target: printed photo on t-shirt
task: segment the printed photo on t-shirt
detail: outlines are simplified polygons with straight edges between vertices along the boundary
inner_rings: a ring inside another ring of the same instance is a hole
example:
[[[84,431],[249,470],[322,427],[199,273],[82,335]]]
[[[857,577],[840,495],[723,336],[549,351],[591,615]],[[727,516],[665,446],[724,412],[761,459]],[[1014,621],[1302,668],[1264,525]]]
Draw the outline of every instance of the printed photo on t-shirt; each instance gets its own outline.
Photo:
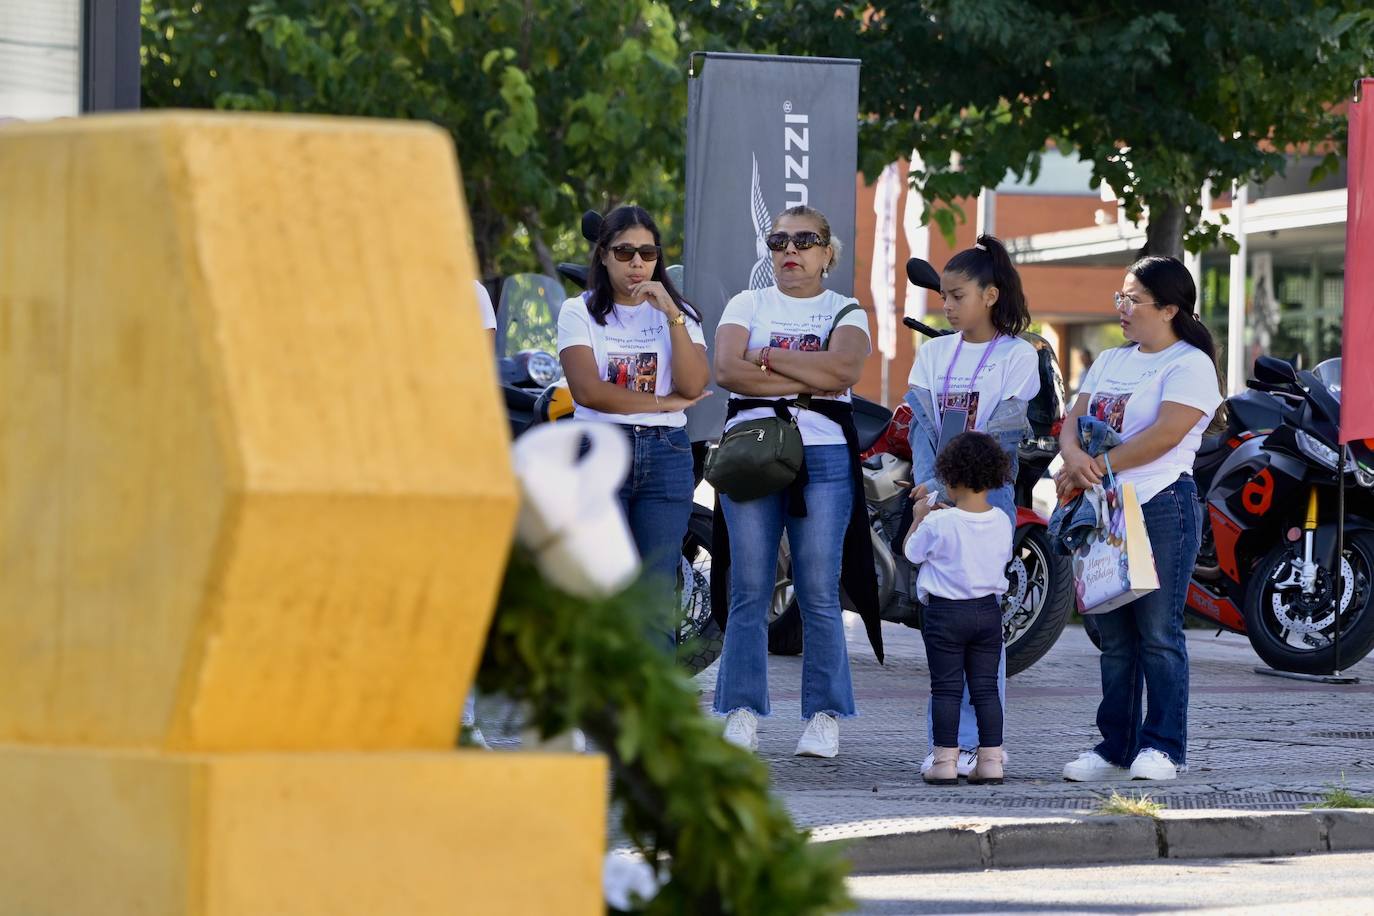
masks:
[[[940,397],[940,409],[942,413],[952,410],[968,410],[965,431],[974,431],[976,424],[980,394],[976,390],[971,392],[947,393]]]
[[[822,349],[822,341],[819,335],[809,333],[801,334],[795,334],[773,333],[770,337],[770,347],[781,349],[798,351],[817,352]]]
[[[657,352],[641,352],[639,353],[608,353],[606,380],[614,385],[633,391],[653,393],[656,391],[658,363]]]
[[[1131,393],[1117,395],[1110,395],[1098,394],[1092,400],[1090,406],[1090,415],[1099,420],[1106,423],[1117,432],[1121,433],[1123,429],[1125,412]]]

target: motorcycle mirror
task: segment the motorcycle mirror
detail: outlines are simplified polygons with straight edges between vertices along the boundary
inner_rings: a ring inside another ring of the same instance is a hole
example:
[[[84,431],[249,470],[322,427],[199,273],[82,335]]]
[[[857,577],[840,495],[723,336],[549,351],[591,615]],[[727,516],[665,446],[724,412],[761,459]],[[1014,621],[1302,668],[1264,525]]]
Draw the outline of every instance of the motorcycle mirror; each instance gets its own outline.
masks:
[[[906,265],[906,271],[908,278],[913,285],[939,293],[941,287],[939,275],[928,261],[914,257],[909,259]]]
[[[595,243],[598,238],[603,218],[596,210],[588,210],[582,215],[581,222],[581,232],[584,238],[589,241]]]
[[[1256,380],[1267,384],[1276,385],[1296,384],[1298,380],[1297,373],[1293,365],[1286,361],[1270,356],[1260,356],[1255,362],[1254,373]]]
[[[587,287],[588,269],[586,265],[566,262],[561,262],[555,267],[559,276],[584,289]]]

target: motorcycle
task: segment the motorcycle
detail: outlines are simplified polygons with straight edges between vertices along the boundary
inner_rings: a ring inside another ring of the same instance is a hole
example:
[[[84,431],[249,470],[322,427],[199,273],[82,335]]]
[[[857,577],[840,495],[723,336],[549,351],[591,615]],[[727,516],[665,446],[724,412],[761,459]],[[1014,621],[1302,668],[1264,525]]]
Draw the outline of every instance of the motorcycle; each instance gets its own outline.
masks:
[[[1028,407],[1031,434],[1018,447],[1018,471],[1014,487],[1018,513],[1011,560],[1007,569],[1009,588],[1001,599],[1008,675],[1019,673],[1038,661],[1055,643],[1071,615],[1075,603],[1071,561],[1051,551],[1047,519],[1033,511],[1032,490],[1058,453],[1057,437],[1062,419],[1063,385],[1053,350],[1043,338],[1029,333],[1025,336],[1037,349],[1040,359],[1041,393]],[[885,620],[919,628],[922,608],[915,596],[915,576],[901,549],[901,539],[910,520],[907,492],[911,476],[911,458],[905,430],[910,408],[900,407],[897,413],[855,395],[853,405],[863,459],[863,480],[879,587],[880,615]],[[802,651],[802,620],[793,592],[787,546],[784,542],[770,615],[769,648],[773,654],[794,655]],[[913,257],[906,266],[912,284],[939,292],[939,276],[927,262]],[[930,338],[949,333],[907,317],[903,323]],[[853,609],[842,595],[842,606]]]
[[[538,423],[555,422],[573,415],[574,404],[557,357],[557,312],[567,297],[563,285],[555,278],[534,274],[519,274],[506,278],[502,286],[498,311],[497,354],[502,386],[513,439]],[[679,662],[694,675],[708,666],[720,655],[724,639],[711,614],[710,591],[711,509],[694,504],[683,546],[679,570],[681,611],[677,635]],[[587,269],[583,265],[559,264],[559,276],[579,286],[585,286]],[[584,218],[584,235],[587,230],[589,216]],[[591,238],[596,238],[594,223]]]
[[[1202,546],[1188,589],[1187,608],[1192,614],[1225,630],[1246,634],[1259,657],[1272,668],[1310,674],[1328,673],[1336,669],[1335,634],[1339,619],[1342,666],[1362,659],[1374,645],[1374,456],[1368,440],[1347,446],[1344,549],[1337,558],[1340,379],[1340,358],[1329,360],[1306,372],[1282,360],[1264,355],[1256,361],[1248,391],[1227,400],[1229,420],[1224,434],[1206,439],[1196,458],[1194,475],[1206,506]]]

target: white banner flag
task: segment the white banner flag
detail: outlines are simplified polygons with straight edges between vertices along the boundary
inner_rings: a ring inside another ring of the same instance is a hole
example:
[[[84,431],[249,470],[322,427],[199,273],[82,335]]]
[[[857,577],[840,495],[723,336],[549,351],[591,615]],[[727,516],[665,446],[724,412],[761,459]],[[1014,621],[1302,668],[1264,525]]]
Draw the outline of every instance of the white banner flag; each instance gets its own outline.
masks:
[[[899,164],[894,161],[885,168],[877,181],[874,206],[876,216],[871,274],[871,289],[877,321],[879,352],[887,359],[892,359],[896,353],[895,302],[897,209],[902,189],[903,178]]]

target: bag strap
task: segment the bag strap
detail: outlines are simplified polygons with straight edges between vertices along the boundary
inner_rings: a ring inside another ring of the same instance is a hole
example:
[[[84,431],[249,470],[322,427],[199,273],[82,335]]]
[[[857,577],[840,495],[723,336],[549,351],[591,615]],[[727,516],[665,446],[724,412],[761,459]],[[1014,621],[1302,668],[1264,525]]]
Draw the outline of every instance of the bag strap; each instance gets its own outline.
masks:
[[[841,320],[853,311],[861,309],[861,305],[856,301],[849,301],[835,314],[829,331],[826,337],[822,350],[828,351],[833,334],[838,327]],[[796,399],[796,406],[805,409],[811,409],[812,396],[808,394],[801,394]]]

